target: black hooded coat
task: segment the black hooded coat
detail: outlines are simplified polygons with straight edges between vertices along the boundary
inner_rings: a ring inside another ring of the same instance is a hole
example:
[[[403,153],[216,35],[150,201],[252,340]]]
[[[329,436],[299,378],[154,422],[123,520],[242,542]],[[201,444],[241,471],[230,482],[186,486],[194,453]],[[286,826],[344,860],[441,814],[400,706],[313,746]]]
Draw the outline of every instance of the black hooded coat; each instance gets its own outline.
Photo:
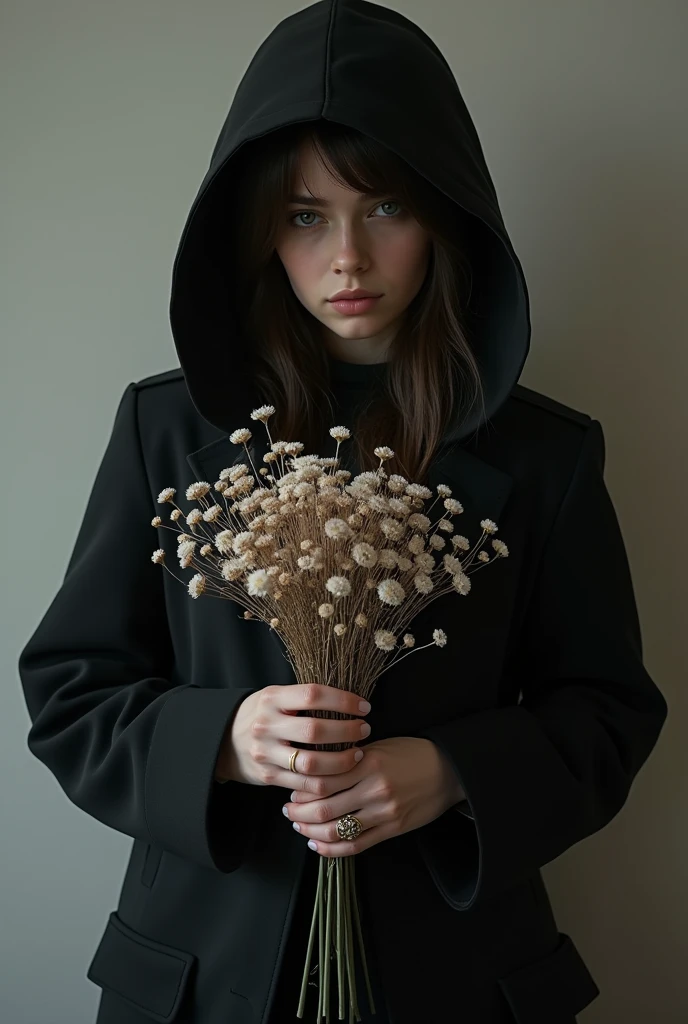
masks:
[[[150,528],[162,488],[217,480],[221,470],[244,457],[227,436],[240,426],[253,429],[255,465],[267,450],[248,414],[255,408],[213,235],[228,169],[239,149],[281,125],[324,118],[356,128],[389,147],[461,207],[472,223],[476,339],[489,419],[450,428],[428,483],[447,483],[464,506],[460,532],[477,538],[482,517],[495,520],[511,556],[474,580],[471,595],[439,598],[413,620],[416,637],[444,628],[451,642],[400,662],[379,678],[372,701],[370,740],[406,734],[431,739],[447,755],[463,786],[470,810],[451,809],[425,826],[383,842],[356,856],[359,887],[377,983],[386,1003],[377,1019],[395,1024],[570,1024],[599,991],[570,936],[559,931],[539,869],[614,819],[659,735],[667,713],[665,700],[643,666],[641,638],[629,566],[615,512],[603,479],[605,444],[599,421],[517,384],[530,345],[529,305],[523,273],[506,231],[476,132],[447,62],[429,37],[401,14],[362,0],[322,0],[283,20],[261,45],[243,76],[181,238],[173,272],[171,324],[181,367],[126,386],[62,584],[20,657],[19,671],[32,723],[27,743],[76,806],[134,840],[122,888],[86,975],[102,989],[97,1024],[264,1024],[297,1019],[283,967],[303,962],[295,943],[317,857],[280,813],[288,794],[282,787],[214,782],[214,768],[224,731],[240,701],[268,684],[294,682],[279,636],[260,623],[245,623],[233,601],[190,599],[185,589],[150,558],[167,536]]]

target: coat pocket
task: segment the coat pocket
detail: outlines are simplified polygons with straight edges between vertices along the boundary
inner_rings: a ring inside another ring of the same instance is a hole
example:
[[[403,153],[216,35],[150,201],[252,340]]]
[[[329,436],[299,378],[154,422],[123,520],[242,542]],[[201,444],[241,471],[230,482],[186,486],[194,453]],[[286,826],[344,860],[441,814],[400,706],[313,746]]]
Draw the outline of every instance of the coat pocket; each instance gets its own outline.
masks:
[[[90,981],[111,992],[139,1011],[164,1024],[176,1018],[196,959],[195,955],[166,945],[144,936],[127,926],[114,910],[110,915],[104,933],[86,974]]]
[[[599,989],[570,937],[560,931],[558,945],[550,954],[499,979],[499,983],[518,1024],[574,1024],[575,1014],[583,1009],[599,995]]]

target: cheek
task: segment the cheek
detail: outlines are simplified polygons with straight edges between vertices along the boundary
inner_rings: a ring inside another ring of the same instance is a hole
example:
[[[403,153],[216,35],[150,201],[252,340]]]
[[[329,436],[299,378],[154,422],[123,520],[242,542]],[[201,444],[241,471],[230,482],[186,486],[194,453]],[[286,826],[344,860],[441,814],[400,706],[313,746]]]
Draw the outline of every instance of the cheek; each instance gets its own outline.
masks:
[[[309,291],[310,283],[315,280],[315,270],[313,257],[304,247],[296,245],[283,245],[276,250],[294,290],[302,295]]]
[[[416,284],[424,276],[427,266],[430,249],[429,241],[426,235],[422,235],[417,232],[410,232],[389,241],[380,257],[384,261],[385,273],[401,286],[406,285],[410,286]]]

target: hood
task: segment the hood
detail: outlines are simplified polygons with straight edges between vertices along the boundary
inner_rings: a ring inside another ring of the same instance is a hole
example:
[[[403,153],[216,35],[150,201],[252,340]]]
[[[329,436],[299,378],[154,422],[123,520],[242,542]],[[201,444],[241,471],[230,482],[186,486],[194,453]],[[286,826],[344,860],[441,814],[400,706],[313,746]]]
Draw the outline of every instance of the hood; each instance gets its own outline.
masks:
[[[249,423],[239,421],[230,395],[245,394],[242,376],[248,373],[246,346],[239,338],[221,264],[215,255],[224,221],[220,214],[225,173],[237,151],[253,139],[291,123],[327,119],[359,130],[391,149],[469,215],[468,253],[472,274],[470,335],[483,380],[487,420],[491,419],[510,394],[519,377],[528,354],[530,338],[529,300],[524,274],[507,233],[478,136],[449,65],[434,42],[419,27],[398,12],[364,0],[321,0],[282,20],[259,47],[242,78],[213,151],[209,167],[190,210],[177,251],[172,274],[170,318],[175,345],[191,398],[200,415],[225,434]],[[486,419],[478,409],[472,418],[451,426],[444,440],[458,441],[475,432]]]

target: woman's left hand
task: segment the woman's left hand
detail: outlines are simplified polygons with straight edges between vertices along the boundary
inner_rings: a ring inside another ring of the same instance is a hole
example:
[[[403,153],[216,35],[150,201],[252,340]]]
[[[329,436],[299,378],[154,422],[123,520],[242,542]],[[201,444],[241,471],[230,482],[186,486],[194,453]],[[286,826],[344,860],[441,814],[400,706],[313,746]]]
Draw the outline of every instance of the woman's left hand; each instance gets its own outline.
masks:
[[[295,791],[293,800],[284,805],[285,813],[303,835],[317,844],[317,852],[324,856],[336,857],[356,854],[384,840],[418,828],[432,821],[465,797],[458,778],[440,749],[429,739],[403,736],[389,738],[367,744],[363,748],[365,757],[348,775],[358,780],[348,788],[324,797],[317,797],[302,791]],[[347,814],[354,814],[362,822],[363,830],[355,840],[340,840],[336,828],[337,819]]]

